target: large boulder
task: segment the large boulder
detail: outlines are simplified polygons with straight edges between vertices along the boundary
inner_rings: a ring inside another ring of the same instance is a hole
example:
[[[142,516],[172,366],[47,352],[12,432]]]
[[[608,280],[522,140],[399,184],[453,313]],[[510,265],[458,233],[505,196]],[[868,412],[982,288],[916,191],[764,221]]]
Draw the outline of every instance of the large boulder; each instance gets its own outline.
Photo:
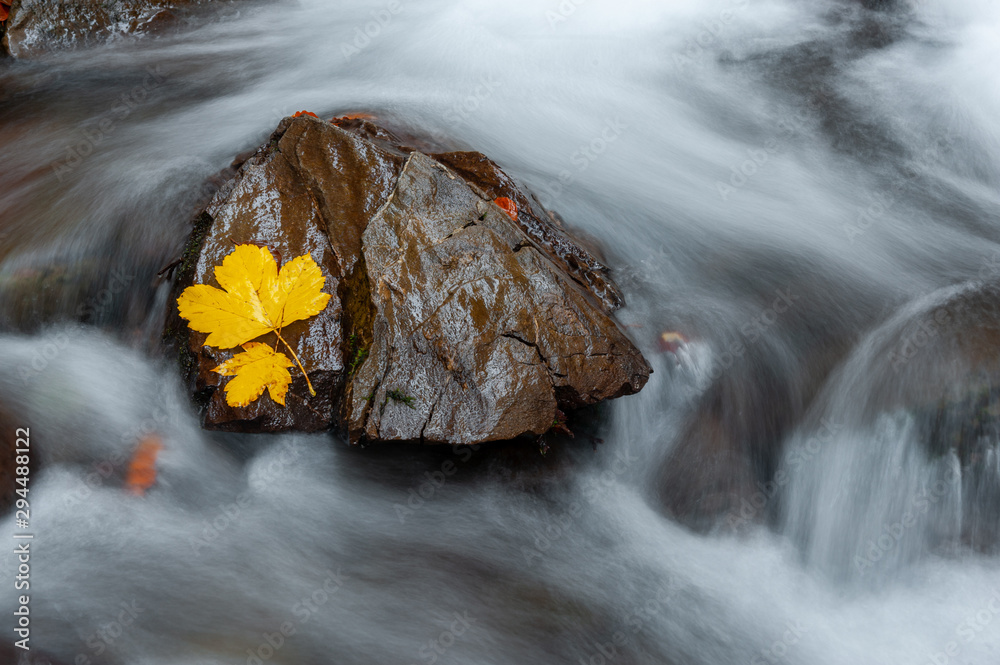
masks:
[[[647,381],[651,368],[610,316],[622,299],[601,262],[575,242],[495,164],[479,153],[428,154],[405,146],[393,134],[367,121],[347,120],[335,124],[306,116],[284,119],[265,146],[249,157],[198,218],[175,280],[174,296],[191,284],[215,284],[214,269],[237,244],[266,245],[280,262],[307,253],[320,266],[331,301],[318,316],[286,326],[281,335],[296,349],[318,394],[310,397],[301,373],[296,372],[284,408],[265,395],[245,408],[228,406],[222,388],[226,379],[211,370],[234,353],[205,346],[205,334],[190,331],[172,301],[166,336],[175,342],[194,393],[204,406],[205,427],[243,431],[321,430],[336,426],[347,431],[352,442],[367,440],[473,443],[547,432],[562,411],[637,392]]]

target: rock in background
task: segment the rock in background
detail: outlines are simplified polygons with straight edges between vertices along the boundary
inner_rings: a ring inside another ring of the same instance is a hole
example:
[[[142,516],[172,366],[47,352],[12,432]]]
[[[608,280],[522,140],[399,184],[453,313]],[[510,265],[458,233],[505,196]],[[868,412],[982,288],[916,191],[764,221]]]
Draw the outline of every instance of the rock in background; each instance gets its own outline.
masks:
[[[542,434],[557,420],[558,412],[637,392],[649,378],[650,367],[610,315],[623,301],[601,262],[567,235],[491,161],[477,152],[428,155],[405,146],[389,132],[365,120],[337,120],[341,126],[305,116],[285,119],[265,145],[249,158],[200,215],[176,278],[166,336],[176,344],[196,397],[205,405],[205,427],[243,431],[347,429],[352,443],[366,440],[471,443]],[[191,332],[176,314],[176,295],[190,284],[215,284],[214,268],[239,243],[267,246],[280,261],[309,253],[321,268],[332,300],[319,316],[287,326],[282,335],[296,348],[318,394],[310,398],[301,374],[295,377],[284,408],[265,396],[245,408],[230,407],[224,400],[224,378],[210,371],[234,353],[203,346],[205,334]]]
[[[201,0],[13,0],[3,39],[3,50],[15,57],[23,58],[47,51],[98,43],[116,35],[134,34],[153,31],[176,20],[180,15],[206,3]]]

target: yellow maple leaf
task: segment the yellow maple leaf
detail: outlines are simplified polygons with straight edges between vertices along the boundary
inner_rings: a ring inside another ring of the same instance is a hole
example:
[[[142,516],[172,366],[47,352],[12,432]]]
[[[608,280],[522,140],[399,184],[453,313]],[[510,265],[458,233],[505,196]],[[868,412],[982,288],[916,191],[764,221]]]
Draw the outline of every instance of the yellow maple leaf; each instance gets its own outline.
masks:
[[[268,249],[250,245],[238,245],[215,269],[215,276],[222,289],[203,284],[187,287],[178,299],[179,312],[193,330],[209,334],[204,344],[221,348],[233,348],[269,332],[278,331],[289,323],[314,316],[323,310],[331,296],[322,292],[325,280],[319,267],[309,255],[297,257],[283,266],[279,274],[273,257]]]
[[[223,259],[222,265],[214,267],[215,277],[222,289],[206,284],[194,285],[186,288],[177,300],[179,315],[187,320],[192,330],[208,334],[204,344],[225,349],[235,347],[273,331],[290,352],[305,376],[311,395],[316,394],[296,352],[281,336],[281,329],[290,323],[314,316],[325,308],[331,296],[321,291],[326,281],[319,267],[308,254],[297,257],[279,269],[269,249],[242,243]],[[246,406],[249,402],[237,404],[227,386],[227,402],[232,406]],[[264,392],[262,387],[250,401]],[[225,366],[232,360],[217,367],[214,372]],[[250,364],[243,364],[245,371],[249,371]],[[282,402],[287,386],[281,392]],[[238,368],[232,372],[239,378]],[[277,361],[271,361],[273,367]]]
[[[260,397],[266,388],[272,400],[281,405],[285,406],[285,396],[292,379],[288,370],[294,363],[283,353],[277,352],[267,344],[253,342],[243,345],[244,351],[211,370],[224,376],[235,376],[227,384],[225,389],[227,403],[232,406],[244,407]]]

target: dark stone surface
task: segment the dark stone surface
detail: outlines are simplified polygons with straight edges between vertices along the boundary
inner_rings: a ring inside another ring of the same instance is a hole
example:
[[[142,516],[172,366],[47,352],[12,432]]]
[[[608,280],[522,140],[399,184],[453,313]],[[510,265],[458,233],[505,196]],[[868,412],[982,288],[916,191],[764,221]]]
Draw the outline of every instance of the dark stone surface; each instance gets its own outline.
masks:
[[[267,144],[247,159],[201,215],[175,282],[174,296],[190,283],[215,284],[214,268],[239,243],[266,245],[280,261],[309,253],[322,269],[332,301],[319,316],[288,326],[282,333],[302,359],[318,395],[310,397],[301,374],[296,371],[285,408],[265,396],[244,409],[227,406],[221,388],[226,379],[210,371],[236,351],[203,347],[205,334],[189,332],[172,299],[166,336],[178,342],[193,391],[205,405],[205,427],[246,431],[316,430],[346,427],[352,441],[377,440],[472,443],[546,432],[560,409],[575,408],[639,391],[648,378],[650,367],[608,313],[622,301],[604,266],[560,229],[546,228],[547,212],[533,213],[527,198],[497,166],[478,153],[451,153],[449,162],[475,165],[460,172],[425,154],[400,146],[393,135],[367,121],[350,123],[347,129],[308,116],[283,120]],[[493,202],[495,193],[519,202],[517,220]]]
[[[213,4],[201,0],[13,0],[2,45],[4,51],[15,57],[22,58],[50,51],[99,43],[115,35],[153,32],[178,22],[179,18],[195,11],[213,11]]]

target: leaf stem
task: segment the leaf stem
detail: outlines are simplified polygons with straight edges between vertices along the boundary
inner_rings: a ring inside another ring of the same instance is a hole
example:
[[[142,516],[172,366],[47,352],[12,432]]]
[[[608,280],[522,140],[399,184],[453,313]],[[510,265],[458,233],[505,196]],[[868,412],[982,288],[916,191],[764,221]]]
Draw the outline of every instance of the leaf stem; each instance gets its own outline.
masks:
[[[290,352],[305,377],[311,396],[316,396],[316,393],[306,372],[303,367],[301,362],[295,351],[281,335],[279,330],[275,329],[274,331],[278,338],[286,347]]]

